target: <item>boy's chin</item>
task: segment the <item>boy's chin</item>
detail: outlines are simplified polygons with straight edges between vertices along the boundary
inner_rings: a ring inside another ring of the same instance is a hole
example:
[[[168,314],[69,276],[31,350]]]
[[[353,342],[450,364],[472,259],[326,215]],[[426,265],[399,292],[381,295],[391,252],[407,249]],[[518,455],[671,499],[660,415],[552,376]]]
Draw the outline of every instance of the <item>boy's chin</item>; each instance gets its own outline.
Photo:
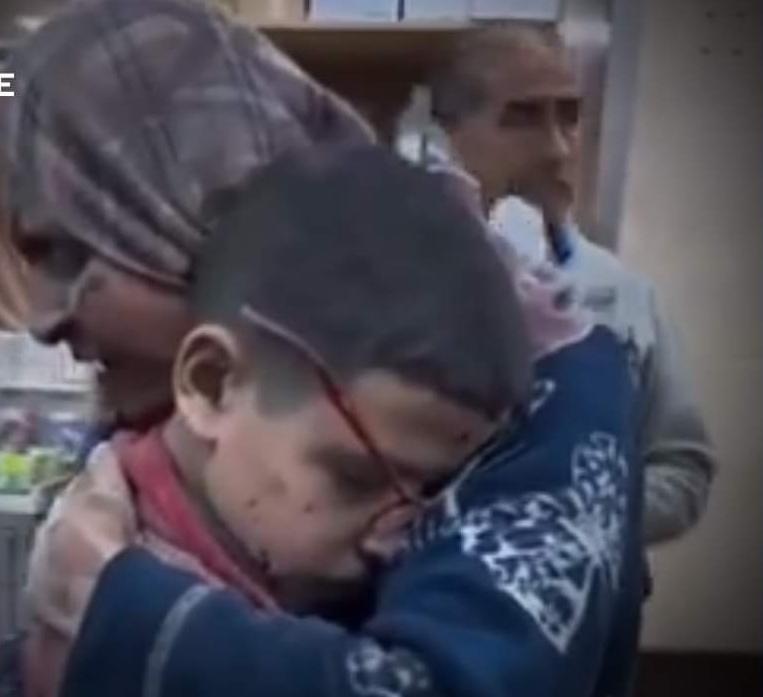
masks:
[[[351,626],[367,617],[373,605],[374,597],[371,579],[336,580],[316,577],[312,578],[281,579],[274,584],[275,594],[280,604],[285,610],[298,615],[317,615],[325,619],[347,626]]]

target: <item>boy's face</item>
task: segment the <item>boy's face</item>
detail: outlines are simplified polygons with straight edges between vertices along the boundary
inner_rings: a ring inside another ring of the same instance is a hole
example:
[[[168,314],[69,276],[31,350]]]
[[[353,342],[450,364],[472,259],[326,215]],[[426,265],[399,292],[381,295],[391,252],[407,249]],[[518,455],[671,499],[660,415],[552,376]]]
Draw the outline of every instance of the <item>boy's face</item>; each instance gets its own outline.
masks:
[[[202,468],[199,483],[204,498],[226,530],[252,557],[262,557],[280,601],[293,609],[303,609],[313,603],[330,600],[320,595],[331,588],[339,589],[363,580],[374,558],[385,557],[399,540],[403,528],[414,508],[402,498],[387,470],[371,455],[324,393],[318,390],[288,412],[268,415],[261,410],[252,381],[244,380],[234,389],[227,388],[226,405],[212,418],[194,416],[192,400],[178,400],[181,413],[185,410],[187,425],[211,445],[208,460]],[[453,474],[469,452],[487,436],[492,425],[477,414],[384,372],[365,373],[346,390],[363,424],[388,462],[393,465],[408,490],[420,494],[422,489]]]

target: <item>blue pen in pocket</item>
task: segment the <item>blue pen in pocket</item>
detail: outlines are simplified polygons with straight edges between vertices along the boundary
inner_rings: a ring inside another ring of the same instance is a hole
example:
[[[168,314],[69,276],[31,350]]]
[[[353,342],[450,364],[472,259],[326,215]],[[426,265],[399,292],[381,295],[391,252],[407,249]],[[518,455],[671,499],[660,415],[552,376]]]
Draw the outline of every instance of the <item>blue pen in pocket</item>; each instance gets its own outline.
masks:
[[[572,254],[572,243],[568,232],[565,226],[561,225],[545,220],[544,222],[546,235],[551,251],[552,260],[558,265],[564,265],[570,258]]]

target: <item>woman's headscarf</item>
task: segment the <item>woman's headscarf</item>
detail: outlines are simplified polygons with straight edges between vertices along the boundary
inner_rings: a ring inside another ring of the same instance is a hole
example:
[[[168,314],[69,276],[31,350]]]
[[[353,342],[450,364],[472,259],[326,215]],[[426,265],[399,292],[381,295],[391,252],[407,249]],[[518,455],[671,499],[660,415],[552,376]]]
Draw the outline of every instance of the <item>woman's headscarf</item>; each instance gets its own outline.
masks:
[[[11,211],[21,228],[72,235],[120,266],[157,281],[183,288],[208,227],[204,209],[213,194],[233,187],[260,165],[287,151],[316,144],[341,146],[372,141],[372,131],[347,104],[317,84],[259,33],[236,23],[211,6],[192,0],[81,0],[46,24],[10,57],[16,95],[0,103],[0,153],[6,160]]]
[[[10,242],[5,224],[0,210],[0,331],[15,331],[23,327],[27,309],[27,292],[22,261]]]

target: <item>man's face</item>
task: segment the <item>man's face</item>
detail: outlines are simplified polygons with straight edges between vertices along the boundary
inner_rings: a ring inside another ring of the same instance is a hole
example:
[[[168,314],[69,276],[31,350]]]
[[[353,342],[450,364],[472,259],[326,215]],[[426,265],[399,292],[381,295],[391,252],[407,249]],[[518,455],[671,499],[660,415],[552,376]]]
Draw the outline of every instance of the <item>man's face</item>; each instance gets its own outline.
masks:
[[[492,66],[484,75],[487,91],[487,102],[477,111],[467,116],[451,133],[454,144],[467,167],[480,182],[489,205],[508,195],[518,195],[539,208],[554,221],[565,217],[574,201],[580,141],[580,97],[574,78],[561,53],[542,46],[529,46],[514,55],[513,60]]]
[[[178,344],[188,327],[188,314],[185,302],[181,296],[117,268],[74,239],[61,233],[48,234],[40,230],[25,230],[17,241],[29,267],[30,303],[30,330],[43,343],[65,342],[76,359],[96,364],[100,391],[106,406],[125,422],[136,422],[171,403],[170,376],[173,357]]]
[[[289,609],[301,610],[332,601],[331,594],[356,586],[366,578],[371,568],[394,548],[415,509],[401,497],[388,471],[371,455],[323,393],[312,397],[288,414],[265,416],[257,405],[250,386],[240,389],[220,431],[203,475],[204,497],[226,529],[254,558],[262,557],[278,598]],[[452,475],[467,454],[489,434],[490,424],[473,412],[382,372],[374,372],[355,382],[348,393],[364,426],[408,490],[421,494],[423,489]]]

